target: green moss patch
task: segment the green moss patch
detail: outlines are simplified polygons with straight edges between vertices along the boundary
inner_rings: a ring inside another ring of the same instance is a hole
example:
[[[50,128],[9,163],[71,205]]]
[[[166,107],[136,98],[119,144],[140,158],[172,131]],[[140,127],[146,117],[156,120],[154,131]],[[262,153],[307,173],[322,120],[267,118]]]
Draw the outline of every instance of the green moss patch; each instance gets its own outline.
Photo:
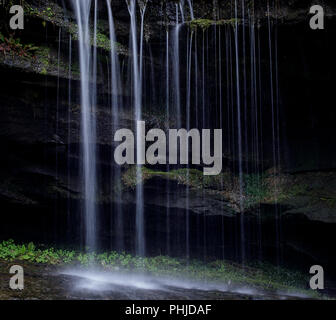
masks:
[[[219,26],[224,25],[228,25],[235,26],[237,22],[238,23],[242,23],[240,19],[231,18],[233,19],[212,20],[208,19],[195,19],[190,22],[189,23],[190,28],[193,30],[199,28],[203,30],[205,30],[212,26],[216,25]]]
[[[42,26],[45,27],[47,22],[62,28],[66,31],[72,35],[73,40],[78,40],[78,25],[74,22],[72,17],[66,17],[63,8],[51,1],[46,1],[38,7],[34,6],[30,4],[25,1],[24,3],[25,11],[27,15],[33,18],[38,18],[42,20]],[[102,22],[98,21],[97,44],[96,42],[97,48],[100,48],[106,51],[110,51],[111,47],[110,41],[107,35],[103,33],[100,26]],[[128,54],[128,50],[124,46],[119,43],[115,43],[116,49],[119,54]],[[94,45],[93,30],[91,33],[91,45]]]

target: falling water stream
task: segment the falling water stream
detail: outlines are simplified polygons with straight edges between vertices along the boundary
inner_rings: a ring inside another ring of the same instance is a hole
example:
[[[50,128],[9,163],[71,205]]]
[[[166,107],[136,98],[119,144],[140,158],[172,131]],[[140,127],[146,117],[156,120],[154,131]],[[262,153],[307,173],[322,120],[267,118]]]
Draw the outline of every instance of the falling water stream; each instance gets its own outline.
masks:
[[[236,84],[237,102],[236,100],[237,106],[237,124],[238,132],[238,151],[239,173],[239,179],[240,201],[240,207],[242,212],[243,179],[242,156],[242,139],[241,116],[241,99],[240,86],[239,52],[239,44],[238,31],[239,33],[238,24],[238,15],[237,0],[235,0],[235,43],[236,65]],[[244,216],[245,215],[241,214],[241,259],[244,264],[245,257],[245,248],[244,243],[245,245],[244,222]]]
[[[166,117],[168,121],[169,124],[170,122],[170,89],[169,91],[170,85],[170,64],[169,39],[170,41],[168,28],[167,26],[166,35]],[[166,232],[167,236],[166,243],[166,251],[169,256],[170,252],[170,190],[169,181],[167,178],[166,182],[167,202],[166,216],[167,214],[166,225]],[[167,172],[169,172],[169,164],[167,164]]]
[[[111,47],[110,53],[111,69],[109,82],[111,83],[111,107],[112,123],[113,133],[117,130],[119,123],[119,115],[122,108],[122,101],[119,97],[122,87],[120,73],[120,66],[116,44],[116,40],[114,20],[110,0],[106,0],[108,12],[109,28]],[[116,241],[116,247],[119,251],[124,249],[124,235],[123,231],[124,227],[123,219],[123,215],[121,203],[121,168],[118,166],[114,166],[112,172],[111,183],[114,188],[113,192],[115,204],[113,207],[112,214],[115,213],[116,219],[115,227],[113,231],[115,233]]]
[[[79,51],[81,79],[81,92],[80,96],[81,102],[81,114],[82,166],[84,189],[84,203],[85,245],[91,249],[96,248],[96,217],[97,215],[96,208],[96,139],[95,106],[91,104],[97,100],[95,96],[96,92],[91,84],[92,75],[96,78],[95,67],[92,68],[92,51],[91,44],[90,21],[91,0],[72,0],[78,25]],[[95,6],[95,11],[98,9]]]
[[[71,148],[71,98],[72,98],[71,94],[72,84],[71,86],[72,74],[72,37],[73,36],[69,35],[69,51],[68,78],[69,76],[68,85],[68,113],[67,117],[68,125],[67,129],[68,131],[68,144],[67,165],[67,181],[68,185],[70,185],[71,179],[71,161],[70,163],[72,149]],[[68,192],[67,211],[67,233],[69,234],[70,227],[71,225],[70,216],[71,211],[70,190],[70,188]]]
[[[193,7],[191,1],[192,0],[187,0],[188,2],[189,7],[190,11],[190,14],[191,20],[194,20],[194,14]]]
[[[173,42],[173,49],[174,57],[173,61],[174,81],[174,91],[176,111],[176,126],[177,128],[181,128],[181,120],[179,116],[180,114],[181,116],[181,106],[180,85],[180,59],[179,38],[181,25],[179,23],[179,15],[178,6],[176,3],[176,25],[174,29]]]
[[[144,152],[140,146],[142,145],[142,138],[144,134],[142,125],[138,122],[142,120],[142,87],[143,51],[143,38],[140,39],[140,55],[138,49],[136,11],[136,0],[131,0],[127,2],[131,23],[131,35],[133,70],[132,76],[133,78],[133,91],[134,107],[136,126],[136,137],[138,147],[136,153],[137,162],[136,173],[136,178],[137,182],[136,189],[136,251],[138,255],[145,256],[144,217],[144,201],[143,196],[142,173],[142,166],[144,163]],[[143,25],[145,10],[144,6],[141,10],[141,30],[143,30]],[[139,65],[139,55],[141,60]]]

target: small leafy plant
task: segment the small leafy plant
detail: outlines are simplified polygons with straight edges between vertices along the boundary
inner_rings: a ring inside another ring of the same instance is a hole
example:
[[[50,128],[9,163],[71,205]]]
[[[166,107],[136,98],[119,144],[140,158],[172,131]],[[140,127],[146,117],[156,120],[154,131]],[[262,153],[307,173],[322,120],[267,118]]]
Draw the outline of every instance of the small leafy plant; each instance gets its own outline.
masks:
[[[14,38],[12,34],[8,37],[5,37],[1,32],[0,34],[0,53],[17,55],[21,57],[32,57],[33,55],[39,48],[35,46],[32,44],[22,44],[20,38]]]

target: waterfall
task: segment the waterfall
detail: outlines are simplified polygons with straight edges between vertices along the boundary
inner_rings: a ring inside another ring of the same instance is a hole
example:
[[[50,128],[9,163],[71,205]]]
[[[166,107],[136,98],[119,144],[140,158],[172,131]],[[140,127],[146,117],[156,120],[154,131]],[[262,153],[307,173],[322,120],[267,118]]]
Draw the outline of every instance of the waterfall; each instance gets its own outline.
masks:
[[[219,116],[218,107],[218,66],[217,47],[217,28],[216,23],[213,27],[214,31],[214,69],[215,67],[214,73],[215,83],[217,84],[215,87],[215,101],[214,105],[215,109],[215,116],[216,114],[215,123],[213,124],[217,129],[218,125],[218,120]]]
[[[182,23],[186,22],[185,21],[184,8],[184,0],[183,0],[179,2],[179,7],[181,15]]]
[[[131,36],[133,68],[132,74],[133,80],[134,109],[135,115],[137,138],[137,146],[142,146],[143,127],[137,122],[142,120],[142,94],[141,90],[142,86],[141,72],[138,59],[139,55],[138,49],[137,36],[136,9],[136,0],[129,0],[127,2],[131,23]],[[145,155],[142,148],[137,148],[136,154],[137,158],[136,179],[137,183],[136,190],[136,253],[141,256],[145,256],[145,246],[144,223],[144,202],[143,195],[142,172],[142,164],[144,164],[143,160]],[[144,15],[145,10],[141,10],[141,15]],[[144,39],[140,39],[141,45]],[[140,52],[140,56],[142,59],[142,52]],[[142,60],[140,63],[142,69]],[[142,30],[143,25],[141,27]]]
[[[231,150],[230,148],[231,154],[235,155],[236,151],[236,142],[235,138],[236,132],[236,128],[234,124],[235,123],[234,114],[235,107],[234,106],[234,82],[233,78],[234,74],[233,66],[234,56],[233,58],[233,53],[232,36],[230,28],[228,31],[229,43],[229,76],[230,90],[229,94],[230,98],[230,109],[229,111],[230,115],[228,118],[230,122],[229,126],[230,138],[231,136],[230,142]],[[236,167],[235,168],[235,164],[233,161],[232,170],[235,171]]]
[[[258,188],[261,185],[259,176],[261,172],[260,163],[260,130],[259,126],[260,112],[258,105],[257,78],[257,64],[256,43],[255,22],[254,11],[254,7],[252,13],[249,13],[249,19],[250,41],[251,79],[250,91],[251,93],[251,100],[250,102],[252,115],[251,116],[253,122],[252,125],[252,139],[253,159],[255,163],[254,171],[258,176]],[[262,259],[261,236],[262,238],[261,218],[260,205],[257,209],[258,218],[257,221],[257,230],[258,256],[260,260]]]
[[[192,31],[190,40],[189,42],[189,37],[188,35],[187,44],[187,65],[186,69],[187,73],[187,82],[186,86],[187,90],[186,103],[187,128],[188,130],[190,129],[191,121],[191,113],[190,115],[191,109],[190,111],[191,103],[191,77],[192,61],[192,57],[193,37],[193,33]]]
[[[176,24],[171,29],[166,25],[164,44],[161,51],[163,89],[155,83],[159,73],[155,74],[158,49],[155,43],[145,41],[145,15],[149,1],[126,0],[130,18],[130,51],[128,69],[125,73],[131,83],[129,99],[134,115],[137,146],[135,224],[135,252],[140,256],[146,255],[143,168],[145,162],[144,129],[141,123],[145,102],[155,110],[161,91],[168,125],[173,118],[177,129],[184,127],[188,130],[194,127],[209,128],[218,127],[227,131],[226,150],[229,155],[227,163],[240,186],[235,204],[240,213],[236,221],[235,241],[238,258],[244,263],[253,247],[249,245],[248,238],[254,230],[244,217],[244,173],[260,175],[263,171],[262,165],[264,154],[262,124],[263,102],[269,102],[272,121],[270,132],[272,141],[273,163],[275,168],[280,165],[278,64],[277,37],[273,38],[272,22],[268,5],[268,18],[266,26],[268,46],[264,53],[270,73],[262,84],[262,76],[261,35],[256,29],[256,19],[253,8],[244,1],[232,0],[234,24],[214,25],[207,29],[188,29],[185,23],[187,3],[181,0],[172,5],[176,15]],[[77,18],[80,67],[81,139],[81,157],[84,198],[83,204],[85,235],[85,245],[91,249],[97,248],[97,159],[96,108],[98,92],[97,80],[98,64],[98,0],[72,0]],[[166,242],[167,254],[173,253],[175,243],[181,244],[188,258],[191,254],[192,242],[195,231],[192,227],[197,223],[197,233],[202,229],[203,235],[197,238],[197,245],[204,245],[204,258],[208,254],[207,249],[212,243],[206,211],[197,217],[190,214],[193,196],[190,190],[190,183],[193,173],[188,165],[185,170],[186,174],[183,226],[173,239],[172,198],[168,178],[166,184]],[[109,27],[110,51],[106,60],[107,66],[108,104],[112,110],[110,122],[113,133],[117,130],[120,123],[120,112],[123,108],[123,98],[122,71],[118,57],[115,24],[111,0],[106,0]],[[122,174],[120,166],[113,166],[110,177],[112,198],[111,215],[111,232],[115,247],[119,252],[127,249],[124,237],[127,219],[123,217],[121,192]],[[221,229],[217,235],[221,242],[223,249],[221,253],[224,257],[224,246],[227,237],[223,217]],[[69,42],[69,106],[71,101],[71,36]],[[257,239],[261,257],[261,220],[259,220]],[[195,19],[191,0],[187,0],[191,19]],[[275,232],[278,244],[281,236],[280,221]],[[57,96],[57,112],[60,104],[59,92],[60,88],[58,79]],[[59,38],[59,60],[61,51],[61,28]],[[205,200],[207,195],[205,186],[202,192]],[[171,166],[167,163],[166,170],[171,170]],[[68,127],[70,133],[70,112]],[[68,168],[71,166],[68,154]],[[58,62],[58,74],[61,67]]]
[[[144,2],[142,2],[138,5],[140,5],[141,21],[140,41],[140,93],[142,93],[143,74],[143,47],[144,29],[144,18],[147,6],[147,4],[148,0],[144,0]]]
[[[278,84],[278,64],[277,60],[278,58],[277,39],[275,36],[274,47],[275,54],[273,54],[272,27],[270,13],[270,5],[268,0],[267,4],[268,22],[269,65],[270,69],[270,83],[271,99],[272,133],[272,138],[273,160],[274,170],[273,174],[276,175],[280,167],[280,157],[279,116],[279,104],[278,97],[279,93]],[[276,231],[277,253],[277,261],[280,265],[281,255],[281,217],[280,208],[279,209],[276,203]],[[275,185],[274,190],[276,202],[277,202],[277,181],[275,178]],[[274,91],[274,83],[277,85]],[[276,100],[274,92],[275,90],[276,96]],[[275,72],[274,73],[273,68],[275,68]],[[273,67],[273,62],[275,66]]]
[[[169,47],[169,31],[167,27],[166,36],[166,115],[168,123],[167,123],[169,126],[170,108],[170,92],[169,88],[170,82],[170,72],[169,52],[170,52]]]
[[[222,69],[223,65],[222,64],[222,34],[220,26],[219,28],[219,46],[218,50],[219,56],[219,103],[220,123],[220,127],[223,131],[223,91],[222,86],[223,82]],[[221,228],[221,232],[222,252],[222,258],[225,259],[225,240],[224,235],[225,231],[224,226],[224,218],[222,215]],[[221,187],[223,190],[224,184],[224,179],[225,178],[221,177]]]
[[[176,126],[177,128],[181,128],[181,107],[180,86],[180,65],[179,44],[179,39],[180,29],[181,25],[179,24],[178,11],[178,7],[176,4],[176,25],[174,29],[173,46],[173,53],[174,57],[173,61],[174,81],[174,93],[175,97],[176,113],[175,112],[176,118]]]
[[[150,87],[151,91],[150,98],[150,105],[154,107],[155,109],[156,105],[156,87],[155,78],[154,61],[153,54],[151,45],[148,42],[148,48],[150,59],[150,73],[151,83]]]
[[[59,132],[59,113],[60,93],[60,73],[61,45],[62,28],[59,28],[58,41],[58,51],[57,56],[58,54],[57,69],[57,95],[56,100],[57,98],[56,107],[56,131],[55,129],[56,139],[57,139]],[[58,161],[59,163],[58,155],[58,151],[57,149],[58,147],[56,143],[56,166],[55,164],[56,172],[56,179],[58,179]]]
[[[273,158],[273,162],[274,170],[273,175],[277,174],[276,172],[278,164],[277,164],[276,131],[274,97],[274,86],[273,63],[273,58],[272,37],[272,33],[270,13],[270,6],[268,0],[267,4],[268,22],[268,34],[269,56],[270,82],[271,107],[272,127],[272,142]],[[279,245],[280,241],[279,222],[279,213],[276,205],[276,210],[275,214],[276,218],[276,231],[277,253],[277,259],[278,265],[280,260]],[[274,192],[276,193],[276,178],[275,181],[275,188]],[[275,193],[275,199],[277,196]]]
[[[243,45],[243,79],[244,109],[244,121],[245,133],[244,138],[245,150],[245,154],[247,158],[249,154],[249,144],[248,137],[249,139],[248,124],[248,117],[247,90],[247,78],[246,57],[246,41],[245,20],[245,0],[242,0],[242,14],[243,24],[242,29],[243,33],[242,37]],[[248,165],[248,161],[246,161],[246,166],[245,168],[247,174],[249,170]]]
[[[119,96],[121,89],[120,65],[118,55],[116,48],[116,38],[114,20],[111,5],[111,0],[106,0],[108,12],[109,29],[110,39],[111,48],[110,53],[111,72],[109,76],[109,82],[111,85],[111,107],[112,127],[115,133],[116,129],[117,130],[119,122],[119,113],[122,107],[122,102]],[[124,226],[123,219],[123,215],[120,198],[122,197],[121,190],[121,168],[117,165],[112,171],[111,181],[111,185],[114,187],[113,194],[116,223],[115,224],[116,247],[119,251],[124,249],[123,237],[124,238],[123,230]]]
[[[141,165],[137,165],[137,181],[138,181],[136,189],[137,201],[136,223],[137,227],[137,251],[140,256],[145,256],[145,237],[144,214],[144,203],[143,188],[142,169]],[[139,96],[139,109],[136,113],[136,120],[138,121],[142,120],[142,97],[143,75],[143,49],[144,27],[144,18],[146,10],[148,0],[144,0],[140,5],[141,19],[140,49],[140,64],[139,85],[139,92],[135,94]],[[141,146],[142,136],[145,135],[143,128],[137,124],[137,146]],[[141,159],[141,163],[145,164],[145,151],[141,148],[137,148],[137,159]],[[134,42],[134,36],[136,36],[136,24],[134,23],[136,20],[136,14],[134,8],[134,15],[132,27],[132,36]],[[134,50],[133,52],[136,58],[137,56],[137,51]],[[133,49],[137,48],[134,45]],[[134,79],[136,78],[134,75]]]
[[[205,125],[205,32],[203,29],[202,46],[202,118],[201,127],[204,127]]]
[[[193,6],[192,5],[191,0],[188,0],[188,3],[190,11],[191,20],[194,20],[195,19],[194,16]]]
[[[275,125],[275,120],[274,99],[274,95],[273,80],[274,82],[273,75],[273,53],[272,44],[271,25],[270,14],[269,9],[270,11],[269,3],[267,4],[268,20],[268,35],[269,53],[269,57],[270,77],[270,84],[271,98],[270,96],[271,101],[272,121],[272,133],[273,153],[273,164],[275,168],[277,164],[276,150],[276,146]]]
[[[71,156],[71,93],[72,85],[71,87],[72,75],[72,67],[71,69],[72,63],[72,36],[70,33],[69,38],[69,49],[68,56],[69,54],[68,73],[68,109],[67,120],[68,124],[67,126],[68,136],[67,143],[68,147],[67,152],[67,183],[69,187],[71,184],[71,164],[70,160]],[[71,213],[71,197],[70,188],[69,188],[67,196],[68,196],[67,207],[67,234],[69,237],[70,233],[70,231],[71,219],[70,221]]]
[[[211,64],[209,50],[209,30],[207,30],[206,43],[206,65],[207,69],[206,70],[207,75],[205,81],[206,90],[205,91],[205,96],[206,102],[205,109],[209,108],[210,104],[209,94],[210,90],[209,89],[209,85],[207,84],[209,72]],[[206,110],[205,118],[204,127],[210,127],[210,117],[209,114],[207,118],[207,115],[209,110]]]
[[[191,102],[191,76],[192,58],[193,36],[193,31],[189,42],[189,37],[188,35],[187,46],[187,82],[186,86],[187,86],[186,109],[186,116],[187,114],[186,125],[187,131],[189,131],[191,126],[190,112]],[[190,227],[189,206],[190,206],[189,199],[189,186],[186,186],[186,255],[188,259],[190,255]],[[187,184],[189,184],[190,177],[189,172],[189,165],[187,168],[187,174],[186,178],[187,180]],[[187,137],[186,145],[188,146],[188,139]]]
[[[207,94],[206,87],[206,66],[208,66],[208,55],[206,60],[206,58],[205,45],[206,47],[205,36],[205,32],[203,29],[202,48],[202,122],[201,127],[204,128],[207,126],[206,123],[206,92]],[[204,208],[203,213],[203,231],[202,229],[203,237],[203,258],[204,262],[206,260],[207,250],[206,246],[207,246],[206,217],[206,211]],[[202,201],[204,201],[205,196],[205,192],[203,188],[202,195]],[[208,32],[207,34],[207,40],[208,38]]]
[[[225,28],[225,56],[226,64],[225,62],[226,82],[226,110],[227,108],[226,115],[226,121],[225,125],[227,126],[227,147],[226,149],[228,153],[231,153],[231,146],[230,127],[230,107],[229,109],[230,103],[230,85],[229,87],[230,81],[230,70],[229,65],[230,67],[229,60],[230,57],[229,52],[229,35],[228,30],[229,29]]]
[[[169,59],[169,31],[167,26],[166,35],[166,111],[167,127],[169,127],[170,119],[170,90],[169,84],[170,86],[170,74],[169,70],[170,66]],[[167,214],[166,221],[166,241],[167,253],[169,256],[170,252],[170,199],[170,194],[169,179],[166,180],[167,203],[166,216]],[[167,164],[167,172],[171,171],[170,170],[169,164]]]
[[[223,109],[222,111],[223,103],[222,84],[222,41],[221,36],[222,38],[221,32],[221,28],[219,28],[219,46],[218,50],[219,62],[219,113],[220,121],[219,126],[222,130],[223,126]]]
[[[90,84],[92,77],[96,78],[96,74],[93,75],[94,67],[92,67],[92,56],[90,28],[89,26],[90,18],[91,0],[71,0],[75,10],[76,19],[78,26],[79,54],[80,66],[81,82],[80,86],[81,90],[80,98],[81,102],[81,155],[82,175],[84,191],[84,209],[85,245],[91,249],[96,248],[96,216],[97,212],[96,203],[96,148],[95,146],[96,140],[95,105],[91,103],[96,100],[95,94],[96,92]],[[95,11],[98,9],[95,6]]]
[[[98,15],[97,0],[94,0],[94,9],[95,7],[94,14],[94,19],[93,40],[93,47],[92,68],[92,76],[91,83],[92,89],[91,100],[92,98],[91,106],[95,106],[97,103],[97,29]],[[92,140],[92,142],[96,140],[94,136]],[[95,122],[95,117],[93,114],[93,119]],[[93,134],[95,135],[95,131]]]
[[[277,167],[278,173],[281,169],[281,164],[280,135],[280,115],[279,86],[278,53],[278,29],[276,23],[275,30],[275,74],[276,96],[276,123],[277,145]],[[283,257],[283,251],[281,243],[282,241],[282,217],[281,208],[277,206],[278,213],[277,211],[278,233],[278,248],[279,246],[278,253],[278,263],[282,265]]]
[[[258,105],[259,115],[259,123],[261,124],[262,122],[262,81],[261,62],[261,52],[260,29],[258,28],[257,36],[258,36],[257,46],[258,48],[258,58],[257,56],[258,64],[258,83],[259,91],[258,89],[259,101]],[[260,159],[263,159],[263,130],[261,125],[260,127]],[[263,162],[261,162],[261,169],[260,167],[261,172],[262,172],[264,168],[263,166]]]
[[[199,118],[198,111],[199,113],[198,106],[198,79],[199,75],[198,66],[198,35],[197,30],[196,28],[195,35],[195,61],[194,67],[195,69],[194,74],[194,78],[195,102],[195,109],[196,113],[195,120],[195,127],[198,128],[199,128]]]
[[[238,15],[237,0],[235,0],[235,43],[236,65],[236,84],[237,102],[236,100],[237,106],[237,118],[238,140],[238,152],[239,170],[240,200],[241,222],[241,255],[242,261],[244,264],[245,256],[245,250],[244,246],[245,242],[244,221],[244,215],[242,212],[242,200],[243,196],[242,192],[243,184],[243,180],[242,157],[242,140],[241,117],[241,100],[240,93],[239,58],[239,54],[238,23]]]

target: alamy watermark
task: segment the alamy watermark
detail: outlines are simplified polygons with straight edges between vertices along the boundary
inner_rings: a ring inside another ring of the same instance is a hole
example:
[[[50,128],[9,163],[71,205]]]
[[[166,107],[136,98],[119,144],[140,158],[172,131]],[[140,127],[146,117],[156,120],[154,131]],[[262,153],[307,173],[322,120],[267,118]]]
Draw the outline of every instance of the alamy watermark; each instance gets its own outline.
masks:
[[[310,28],[313,30],[323,30],[324,28],[324,10],[322,6],[318,5],[315,5],[310,8],[310,14],[313,14],[313,16],[310,20]]]
[[[18,5],[15,5],[10,8],[10,14],[14,14],[13,15],[11,18],[9,23],[12,30],[20,29],[20,30],[24,29],[24,10],[22,6]]]
[[[186,165],[190,164],[189,157],[189,150],[191,150],[191,164],[196,165],[204,164],[203,175],[218,175],[222,170],[222,129],[203,129],[201,132],[197,129],[192,129],[188,131],[185,129],[168,129],[168,139],[165,132],[160,129],[151,129],[146,133],[145,121],[137,121],[136,131],[136,135],[129,129],[121,129],[117,130],[114,136],[114,141],[120,143],[116,148],[114,154],[114,160],[119,165],[135,165],[133,164],[142,165],[148,164],[153,165],[164,165],[168,164],[173,165]],[[152,143],[147,148],[148,143]]]
[[[9,10],[9,13],[12,15],[9,21],[9,25],[12,30],[23,30],[24,28],[24,10],[23,6],[19,5],[12,5]],[[5,5],[6,3],[6,1],[4,0],[0,0],[0,5]]]
[[[315,265],[310,268],[310,274],[314,274],[314,275],[310,280],[310,288],[313,290],[318,290],[316,289],[323,290],[324,288],[324,270],[322,266],[318,265]]]
[[[24,272],[23,267],[22,267],[18,265],[15,265],[11,267],[9,271],[9,272],[14,275],[10,278],[9,285],[10,289],[15,290],[23,290],[24,288]]]

